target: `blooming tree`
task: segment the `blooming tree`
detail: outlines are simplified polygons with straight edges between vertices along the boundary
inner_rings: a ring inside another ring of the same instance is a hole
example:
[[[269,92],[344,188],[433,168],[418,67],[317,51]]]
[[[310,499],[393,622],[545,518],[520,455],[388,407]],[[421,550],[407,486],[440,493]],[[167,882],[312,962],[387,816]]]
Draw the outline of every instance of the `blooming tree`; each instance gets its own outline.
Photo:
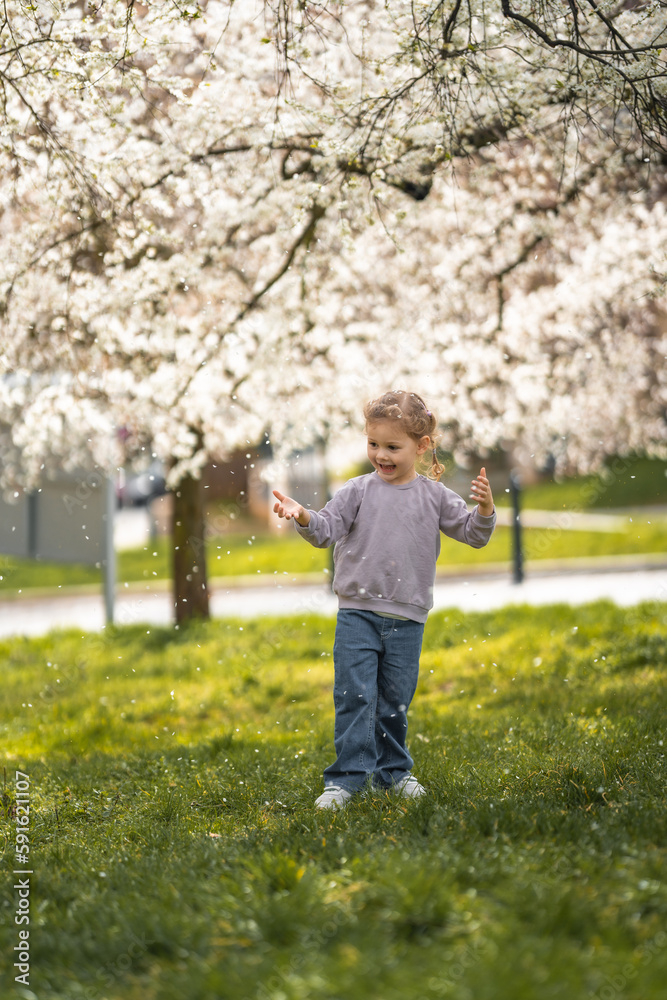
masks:
[[[348,155],[347,167],[365,172],[381,171],[385,177],[403,172],[403,184],[418,197],[426,194],[439,161],[460,156],[516,133],[544,132],[556,116],[577,125],[588,120],[610,128],[617,144],[639,135],[646,145],[664,152],[667,133],[667,65],[663,57],[667,34],[667,8],[662,0],[490,0],[390,0],[349,3],[327,0],[305,4],[295,0],[265,0],[273,18],[273,28],[286,86],[303,73],[316,80],[338,108],[336,140]],[[413,177],[404,173],[412,163]]]
[[[405,199],[393,194],[382,198],[383,218],[394,242],[368,224],[347,241],[322,249],[312,258],[309,298],[312,327],[307,336],[330,345],[318,363],[347,371],[347,391],[339,392],[340,424],[359,413],[358,400],[390,384],[414,386],[432,402],[443,427],[443,445],[462,456],[504,449],[529,466],[555,460],[560,472],[586,471],[598,466],[606,456],[645,451],[664,455],[667,438],[667,303],[664,293],[667,264],[667,227],[664,182],[653,166],[601,143],[596,135],[589,141],[582,136],[567,158],[552,155],[546,143],[522,141],[488,149],[453,174],[438,176],[428,199],[406,211]],[[311,365],[305,380],[317,380],[318,374]],[[315,401],[303,423],[319,411]],[[335,328],[338,342],[325,332]],[[352,361],[351,344],[359,345]]]
[[[551,45],[501,6],[379,3],[293,5],[153,2],[91,5],[61,0],[46,7],[6,0],[1,17],[0,90],[5,125],[0,135],[0,308],[3,314],[0,395],[4,483],[34,483],[45,465],[94,459],[107,467],[120,461],[118,427],[127,453],[148,447],[167,463],[173,496],[176,619],[208,613],[200,471],[207,459],[268,435],[284,450],[339,433],[358,416],[362,401],[400,379],[420,384],[439,407],[449,447],[475,449],[508,444],[579,467],[613,450],[656,446],[664,439],[663,314],[656,290],[664,276],[664,194],[653,168],[660,156],[662,70],[655,51],[664,25],[659,5],[595,13],[577,21],[576,48],[561,43],[553,5],[516,9],[550,33]]]
[[[665,285],[666,273],[664,164],[667,158],[667,7],[660,3],[528,0],[485,3],[432,0],[305,4],[268,1],[286,90],[304,75],[317,81],[337,113],[324,127],[317,155],[326,149],[345,179],[339,209],[353,237],[318,244],[320,256],[312,255],[308,314],[316,320],[308,334],[321,344],[328,336],[331,369],[346,371],[347,385],[359,385],[349,368],[355,364],[373,386],[400,378],[423,389],[439,406],[448,447],[461,451],[508,447],[537,462],[554,457],[561,470],[590,468],[610,454],[665,447]],[[384,238],[371,221],[384,222],[396,244]],[[341,391],[341,409],[352,412],[351,392]],[[397,188],[418,203],[408,206],[391,192]],[[360,226],[364,196],[372,208]]]
[[[0,154],[8,183],[2,186],[2,379],[0,404],[5,433],[3,478],[34,482],[44,466],[64,460],[75,466],[90,456],[107,467],[117,451],[116,428],[123,427],[126,452],[150,446],[167,464],[175,498],[176,616],[207,612],[202,509],[197,477],[207,457],[256,440],[268,422],[273,384],[293,380],[293,372],[270,364],[284,330],[261,319],[262,305],[280,281],[290,290],[290,269],[306,250],[328,201],[312,178],[300,178],[299,159],[314,139],[300,115],[277,117],[273,50],[263,42],[262,25],[246,15],[235,19],[228,3],[211,3],[191,12],[171,3],[87,6],[64,2],[45,9],[9,2],[4,7],[2,80],[6,124]]]

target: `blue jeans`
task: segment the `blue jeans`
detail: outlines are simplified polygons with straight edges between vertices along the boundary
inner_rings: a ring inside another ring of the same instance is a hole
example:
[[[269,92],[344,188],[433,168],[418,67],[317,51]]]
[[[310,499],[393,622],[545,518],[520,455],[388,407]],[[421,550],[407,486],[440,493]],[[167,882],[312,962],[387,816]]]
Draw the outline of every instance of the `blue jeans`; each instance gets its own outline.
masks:
[[[350,609],[339,609],[334,646],[334,692],[335,724],[334,743],[338,759],[324,771],[325,785],[338,785],[355,792],[371,777],[374,785],[387,788],[410,773],[413,761],[405,746],[407,731],[407,711],[416,689],[424,627],[423,623],[386,618],[369,611]]]

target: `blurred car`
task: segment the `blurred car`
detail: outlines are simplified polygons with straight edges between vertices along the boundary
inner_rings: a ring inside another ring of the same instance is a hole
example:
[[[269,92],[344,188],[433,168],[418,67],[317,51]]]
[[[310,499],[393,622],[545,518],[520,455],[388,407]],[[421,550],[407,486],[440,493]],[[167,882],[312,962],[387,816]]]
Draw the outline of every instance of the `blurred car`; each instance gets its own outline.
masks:
[[[163,464],[155,459],[146,469],[140,472],[127,471],[121,468],[116,491],[118,507],[145,506],[155,497],[164,495],[167,491]]]

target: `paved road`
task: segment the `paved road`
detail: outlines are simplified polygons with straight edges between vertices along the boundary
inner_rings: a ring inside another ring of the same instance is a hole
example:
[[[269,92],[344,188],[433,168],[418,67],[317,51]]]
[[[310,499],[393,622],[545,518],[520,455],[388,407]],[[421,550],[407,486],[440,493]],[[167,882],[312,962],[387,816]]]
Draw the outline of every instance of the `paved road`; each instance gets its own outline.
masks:
[[[602,598],[609,598],[621,606],[629,606],[645,600],[667,601],[667,566],[599,572],[588,571],[548,573],[533,570],[521,585],[512,584],[507,576],[462,576],[437,582],[434,593],[434,608],[457,607],[464,611],[496,609],[508,604],[525,603],[535,605],[563,602],[575,605]],[[212,583],[211,609],[213,617],[250,617],[315,612],[333,615],[336,608],[336,600],[325,586],[290,583],[245,587],[228,587],[219,580]],[[19,635],[38,635],[57,627],[79,627],[84,631],[97,631],[104,627],[104,609],[101,594],[91,593],[37,598],[25,597],[3,602],[0,608],[0,636]],[[164,588],[144,591],[118,591],[115,619],[118,624],[140,623],[166,625],[172,621],[172,601]]]

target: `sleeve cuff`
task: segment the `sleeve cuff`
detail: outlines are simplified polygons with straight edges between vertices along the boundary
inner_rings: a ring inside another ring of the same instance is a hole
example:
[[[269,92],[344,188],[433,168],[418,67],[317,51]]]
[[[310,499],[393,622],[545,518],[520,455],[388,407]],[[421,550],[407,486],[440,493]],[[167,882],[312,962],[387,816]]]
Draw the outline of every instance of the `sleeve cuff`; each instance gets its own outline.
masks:
[[[494,504],[494,508],[492,514],[488,515],[483,515],[480,511],[478,506],[475,507],[475,513],[477,517],[483,521],[488,522],[496,518],[496,509]]]
[[[309,510],[310,518],[308,525],[304,526],[300,525],[295,519],[294,524],[298,533],[304,535],[310,535],[314,534],[316,526],[316,521],[317,517],[316,512]]]

